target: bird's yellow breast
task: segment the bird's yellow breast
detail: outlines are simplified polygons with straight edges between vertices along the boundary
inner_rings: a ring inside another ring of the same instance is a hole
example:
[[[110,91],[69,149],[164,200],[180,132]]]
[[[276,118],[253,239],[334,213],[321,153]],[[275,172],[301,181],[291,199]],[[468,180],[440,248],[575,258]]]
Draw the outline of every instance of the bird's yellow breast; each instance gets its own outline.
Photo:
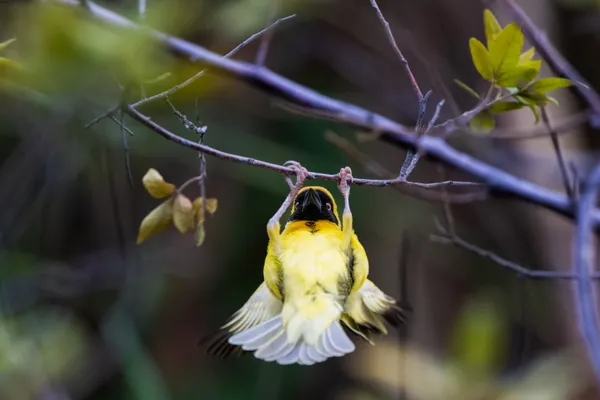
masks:
[[[348,259],[347,253],[343,247],[343,237],[342,232],[338,226],[328,221],[307,222],[303,221],[296,221],[287,225],[281,237],[282,241],[282,246],[279,260],[281,264],[283,284],[287,300],[314,294],[318,292],[325,292],[337,296],[346,295],[340,292],[340,284],[349,282]]]

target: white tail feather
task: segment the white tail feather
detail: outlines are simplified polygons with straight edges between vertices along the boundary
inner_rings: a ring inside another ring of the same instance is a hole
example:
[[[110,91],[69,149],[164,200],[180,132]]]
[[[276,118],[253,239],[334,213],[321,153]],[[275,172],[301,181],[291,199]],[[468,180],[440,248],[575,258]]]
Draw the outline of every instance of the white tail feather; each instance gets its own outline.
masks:
[[[241,346],[244,350],[255,351],[255,357],[266,361],[275,361],[282,365],[296,364],[309,365],[322,362],[331,357],[339,357],[354,351],[355,347],[341,326],[339,321],[335,321],[325,330],[314,344],[309,344],[302,335],[294,342],[290,342],[284,327],[281,316],[277,316],[260,324],[255,327],[232,336],[229,340],[230,344]]]

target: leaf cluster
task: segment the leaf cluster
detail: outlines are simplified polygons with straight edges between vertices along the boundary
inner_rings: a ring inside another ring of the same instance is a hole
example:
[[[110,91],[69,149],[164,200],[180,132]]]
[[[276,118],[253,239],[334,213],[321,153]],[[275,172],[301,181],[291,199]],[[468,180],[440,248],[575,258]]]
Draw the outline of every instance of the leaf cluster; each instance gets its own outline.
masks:
[[[538,124],[540,117],[540,108],[545,106],[550,102],[559,104],[554,98],[547,94],[552,91],[570,86],[574,83],[567,79],[555,77],[537,79],[542,64],[542,60],[534,60],[535,52],[534,46],[523,52],[524,36],[518,24],[510,23],[503,28],[490,10],[486,9],[484,13],[484,21],[486,41],[486,46],[476,38],[470,38],[470,52],[475,67],[481,76],[490,83],[490,89],[487,96],[483,98],[474,90],[460,81],[455,81],[458,85],[480,101],[490,103],[487,107],[473,118],[470,122],[471,128],[477,132],[490,132],[495,126],[493,115],[520,109],[526,107],[531,110]]]
[[[141,243],[149,237],[165,230],[173,224],[180,233],[184,234],[195,229],[195,238],[196,246],[201,246],[205,238],[205,231],[204,224],[207,213],[212,215],[216,212],[219,201],[215,198],[208,198],[198,197],[192,202],[188,197],[181,193],[182,189],[189,183],[198,179],[193,179],[183,184],[179,189],[174,185],[166,181],[157,170],[150,168],[142,179],[144,187],[152,197],[159,199],[169,197],[165,201],[155,208],[142,220],[138,233],[137,244]]]

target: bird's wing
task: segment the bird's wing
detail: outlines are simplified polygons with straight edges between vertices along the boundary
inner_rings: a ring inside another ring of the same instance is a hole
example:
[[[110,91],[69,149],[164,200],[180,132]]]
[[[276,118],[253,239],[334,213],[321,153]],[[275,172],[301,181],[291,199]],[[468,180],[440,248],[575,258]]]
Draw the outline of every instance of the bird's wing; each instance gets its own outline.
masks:
[[[352,287],[350,291],[351,294],[355,293],[362,288],[367,278],[369,271],[369,265],[367,256],[364,248],[354,233],[351,242],[351,247],[350,268],[352,283]]]
[[[265,283],[267,287],[278,300],[283,301],[284,292],[283,283],[282,267],[277,257],[273,248],[274,244],[270,241],[265,261],[263,271]]]
[[[231,316],[226,324],[221,327],[220,332],[213,336],[210,341],[207,348],[207,353],[225,358],[230,356],[239,355],[243,352],[240,347],[231,345],[228,341],[231,336],[237,333],[247,330],[260,324],[280,314],[283,303],[274,296],[264,282],[263,282],[242,307]]]
[[[395,327],[404,321],[404,310],[396,304],[396,300],[382,291],[370,280],[366,280],[359,290],[349,295],[345,303],[343,321],[353,332],[361,336],[369,342],[369,334],[373,332],[387,334],[387,330],[384,324],[384,321]]]

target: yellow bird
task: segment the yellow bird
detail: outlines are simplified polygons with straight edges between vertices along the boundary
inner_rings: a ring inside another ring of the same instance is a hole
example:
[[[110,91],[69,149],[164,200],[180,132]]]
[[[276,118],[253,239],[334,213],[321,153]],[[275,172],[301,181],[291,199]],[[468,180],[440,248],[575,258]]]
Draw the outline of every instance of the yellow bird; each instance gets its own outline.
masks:
[[[296,171],[296,185],[290,184],[290,192],[280,208],[270,220],[267,227],[269,242],[264,268],[264,281],[244,305],[231,317],[208,347],[207,353],[225,357],[242,353],[246,351],[253,352],[256,358],[281,364],[293,364],[310,365],[352,352],[355,346],[342,327],[342,323],[351,331],[371,343],[370,333],[388,334],[383,320],[395,326],[404,321],[403,311],[392,297],[388,296],[367,279],[369,268],[367,256],[353,229],[350,209],[348,180],[352,179],[350,168],[340,170],[338,186],[344,198],[344,209],[341,223],[333,196],[327,189],[319,186],[302,187],[308,173],[299,163],[289,162]],[[279,221],[291,204],[292,208],[289,221],[282,232]]]

